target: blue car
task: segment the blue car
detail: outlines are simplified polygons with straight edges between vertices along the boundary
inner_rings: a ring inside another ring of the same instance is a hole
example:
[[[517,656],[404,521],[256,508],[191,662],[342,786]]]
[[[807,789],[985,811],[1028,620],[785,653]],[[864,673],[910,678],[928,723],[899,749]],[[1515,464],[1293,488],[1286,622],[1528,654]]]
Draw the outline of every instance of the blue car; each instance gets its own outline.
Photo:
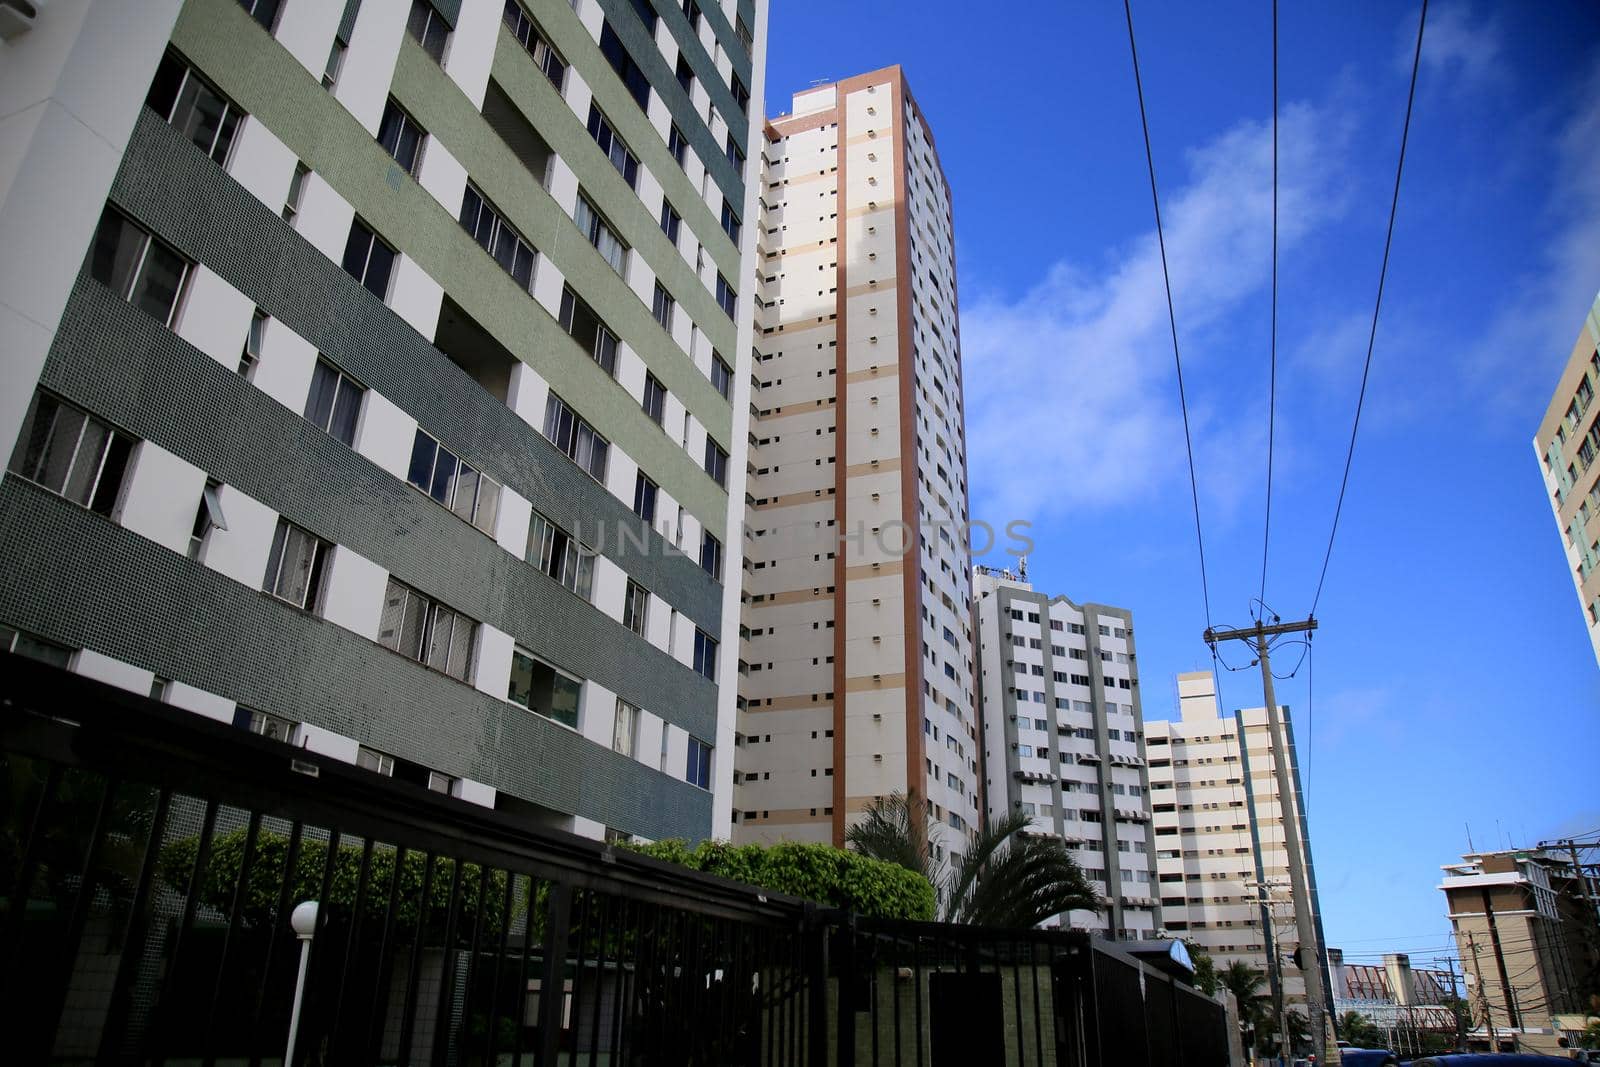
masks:
[[[1388,1050],[1372,1049],[1344,1048],[1340,1050],[1342,1063],[1347,1067],[1398,1067],[1400,1061],[1396,1054]]]
[[[1409,1061],[1406,1067],[1545,1067],[1557,1063],[1571,1063],[1570,1058],[1524,1053],[1471,1053],[1431,1056]]]

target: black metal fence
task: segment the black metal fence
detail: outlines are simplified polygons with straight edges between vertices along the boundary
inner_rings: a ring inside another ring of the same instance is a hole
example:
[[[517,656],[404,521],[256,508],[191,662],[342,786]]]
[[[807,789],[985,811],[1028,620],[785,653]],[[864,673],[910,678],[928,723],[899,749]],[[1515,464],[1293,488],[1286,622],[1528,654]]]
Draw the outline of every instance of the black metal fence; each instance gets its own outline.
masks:
[[[871,921],[681,869],[592,841],[549,831],[13,656],[0,656],[0,1026],[9,1063],[284,1063],[303,945],[290,924],[297,903],[319,901],[295,1037],[294,1064],[776,1065],[951,1064],[1224,1066],[1228,1061],[1223,1009],[1186,986],[1086,935]]]

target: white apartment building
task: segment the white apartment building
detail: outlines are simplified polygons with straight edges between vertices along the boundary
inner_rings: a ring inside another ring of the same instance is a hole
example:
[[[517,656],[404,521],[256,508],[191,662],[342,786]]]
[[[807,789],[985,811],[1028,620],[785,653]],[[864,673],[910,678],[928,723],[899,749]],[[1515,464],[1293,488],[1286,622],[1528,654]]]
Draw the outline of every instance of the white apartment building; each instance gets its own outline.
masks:
[[[797,93],[791,114],[770,121],[760,163],[755,346],[749,450],[734,835],[740,841],[810,840],[842,843],[847,821],[879,795],[914,789],[937,821],[964,834],[980,816],[969,559],[966,543],[967,487],[950,195],[928,125],[897,66]]]
[[[1287,1003],[1305,1002],[1304,979],[1291,958],[1300,942],[1295,930],[1282,818],[1298,811],[1299,774],[1295,760],[1290,709],[1280,708],[1289,748],[1289,769],[1298,797],[1286,806],[1276,786],[1275,755],[1264,707],[1220,713],[1211,672],[1191,672],[1177,675],[1180,720],[1146,722],[1161,926],[1172,936],[1191,940],[1213,957],[1219,968],[1239,959],[1265,974],[1280,963]],[[1312,913],[1320,927],[1309,834],[1302,814],[1300,826],[1311,881]]]
[[[1061,924],[1123,938],[1152,938],[1157,927],[1154,896],[1156,839],[1150,815],[1150,796],[1131,612],[1094,603],[1078,605],[1066,598],[1035,591],[1022,575],[979,565],[975,570],[987,811],[992,818],[1020,809],[1032,817],[1031,831],[1063,838],[1106,902],[1102,912],[1075,911],[1062,917]]]

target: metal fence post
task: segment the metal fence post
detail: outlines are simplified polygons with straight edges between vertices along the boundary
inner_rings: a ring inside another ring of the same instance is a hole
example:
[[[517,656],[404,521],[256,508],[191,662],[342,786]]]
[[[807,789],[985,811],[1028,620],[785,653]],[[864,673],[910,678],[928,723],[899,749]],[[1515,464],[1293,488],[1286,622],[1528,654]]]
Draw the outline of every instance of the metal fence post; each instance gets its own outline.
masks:
[[[570,930],[571,886],[563,882],[552,883],[549,891],[539,1005],[539,1032],[540,1042],[539,1067],[553,1067],[559,1054],[564,1001],[564,982],[565,960]]]
[[[833,931],[837,942],[834,953],[835,972],[837,976],[837,1008],[836,1061],[837,1067],[854,1067],[856,1046],[855,1035],[856,1010],[855,995],[857,960],[856,931],[856,914],[849,910]]]
[[[820,916],[815,903],[807,902],[803,906],[802,919],[807,969],[806,982],[810,989],[807,999],[809,1033],[806,1039],[809,1067],[828,1067],[828,1053],[826,1040],[829,1004],[827,989],[829,966],[828,939],[830,929]]]

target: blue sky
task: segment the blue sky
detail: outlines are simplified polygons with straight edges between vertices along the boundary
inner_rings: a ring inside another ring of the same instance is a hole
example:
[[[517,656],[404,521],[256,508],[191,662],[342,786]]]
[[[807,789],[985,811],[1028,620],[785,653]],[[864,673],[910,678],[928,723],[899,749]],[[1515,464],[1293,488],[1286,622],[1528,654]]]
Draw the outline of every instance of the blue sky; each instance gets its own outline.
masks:
[[[1313,693],[1305,669],[1278,689],[1295,710],[1327,936],[1354,957],[1411,949],[1418,964],[1449,949],[1438,868],[1466,849],[1468,827],[1478,848],[1600,828],[1600,681],[1530,441],[1600,281],[1600,8],[1582,1],[1521,4],[1436,0],[1431,6],[1387,292],[1351,482],[1319,616]],[[899,63],[929,120],[954,193],[973,515],[999,526],[1016,517],[1035,523],[1030,573],[1038,588],[1134,610],[1146,718],[1175,717],[1174,673],[1209,666],[1182,430],[1122,6],[1113,2],[1019,5],[1017,15],[972,18],[983,6],[879,0],[774,0],[769,51],[767,113],[810,84]],[[1134,5],[1193,427],[1214,622],[1244,624],[1260,582],[1264,504],[1270,273],[1271,8],[1267,3],[1145,3]],[[1267,602],[1286,619],[1308,612],[1333,512],[1372,312],[1418,13],[1416,3],[1284,4],[1280,17],[1280,276],[1276,474]],[[1223,675],[1226,706],[1260,706],[1258,674]]]

